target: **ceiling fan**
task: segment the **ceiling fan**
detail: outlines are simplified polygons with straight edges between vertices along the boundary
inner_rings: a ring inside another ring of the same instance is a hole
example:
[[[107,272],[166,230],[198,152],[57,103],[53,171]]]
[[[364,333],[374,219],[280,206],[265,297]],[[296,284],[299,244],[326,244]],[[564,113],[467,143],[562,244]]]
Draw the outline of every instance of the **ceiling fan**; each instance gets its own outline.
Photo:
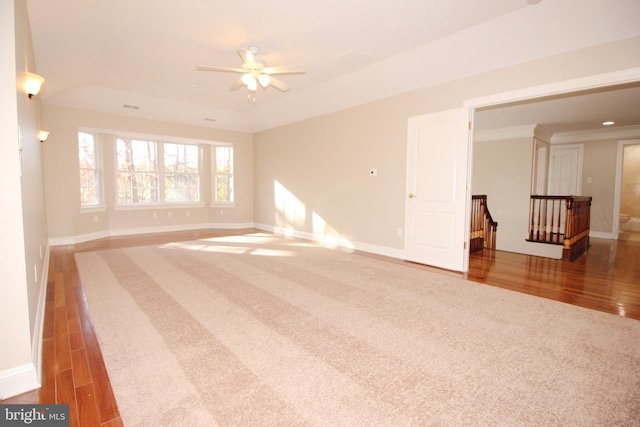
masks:
[[[216,66],[208,66],[200,65],[196,66],[196,70],[203,71],[211,71],[232,72],[241,73],[242,75],[239,79],[230,86],[230,90],[236,90],[244,85],[252,92],[256,92],[259,83],[264,89],[270,85],[282,91],[287,91],[291,88],[287,84],[272,76],[275,74],[287,74],[304,73],[305,71],[303,67],[299,65],[291,65],[270,67],[266,67],[265,63],[256,58],[260,48],[253,46],[238,49],[238,53],[243,61],[242,68],[236,68]]]

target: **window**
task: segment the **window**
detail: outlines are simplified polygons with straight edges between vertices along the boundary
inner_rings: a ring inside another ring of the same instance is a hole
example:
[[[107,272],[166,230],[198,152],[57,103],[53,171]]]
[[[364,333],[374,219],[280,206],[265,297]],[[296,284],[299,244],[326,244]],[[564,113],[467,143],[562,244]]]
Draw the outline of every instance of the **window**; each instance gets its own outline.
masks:
[[[201,201],[200,186],[201,181],[200,170],[200,148],[196,145],[169,143],[131,139],[116,138],[117,184],[117,195],[116,202],[120,205],[139,205],[161,203],[196,203]]]
[[[164,157],[164,202],[200,202],[200,194],[199,147],[195,145],[173,144],[163,143]]]
[[[234,170],[233,157],[233,147],[229,146],[215,146],[215,163],[214,174],[215,172],[214,199],[215,202],[229,203],[234,202],[234,178],[233,174]]]
[[[117,204],[138,204],[157,203],[159,199],[159,185],[160,181],[157,160],[157,142],[116,138],[117,174],[116,178],[117,184]]]
[[[78,149],[80,182],[80,202],[82,207],[90,207],[102,205],[101,184],[101,176],[99,164],[98,148],[96,139],[94,135],[89,133],[78,132]]]

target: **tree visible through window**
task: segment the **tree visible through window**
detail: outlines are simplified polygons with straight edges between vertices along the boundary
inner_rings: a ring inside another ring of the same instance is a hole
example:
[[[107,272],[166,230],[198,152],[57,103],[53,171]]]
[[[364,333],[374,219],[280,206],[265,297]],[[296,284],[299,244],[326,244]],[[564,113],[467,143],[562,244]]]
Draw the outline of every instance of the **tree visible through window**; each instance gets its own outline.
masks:
[[[214,198],[215,202],[234,202],[234,176],[233,147],[229,146],[217,146],[215,149],[215,193]]]
[[[147,141],[117,138],[116,143],[117,169],[117,204],[136,204],[157,203],[159,199],[159,178],[157,156],[157,142]]]
[[[100,205],[101,201],[100,186],[101,186],[100,177],[100,169],[98,163],[97,144],[94,135],[89,133],[78,132],[78,150],[79,162],[80,184],[80,200],[83,207]]]
[[[200,196],[199,146],[194,145],[174,144],[167,143],[163,144],[164,156],[164,202],[200,202]]]

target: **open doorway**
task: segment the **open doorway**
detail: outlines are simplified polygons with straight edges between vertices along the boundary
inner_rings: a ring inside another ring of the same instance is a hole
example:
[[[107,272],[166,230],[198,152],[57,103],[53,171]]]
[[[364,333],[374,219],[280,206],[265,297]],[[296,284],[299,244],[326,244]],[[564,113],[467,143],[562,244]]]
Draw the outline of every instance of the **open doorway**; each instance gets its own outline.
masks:
[[[618,217],[615,207],[614,182],[606,183],[602,176],[616,174],[615,155],[596,142],[603,139],[617,142],[621,137],[611,136],[616,133],[620,135],[640,136],[640,69],[635,69],[622,72],[573,81],[562,82],[558,84],[468,101],[464,104],[472,111],[474,133],[470,146],[470,175],[472,195],[476,193],[472,171],[477,169],[475,152],[478,145],[490,139],[485,135],[494,131],[494,140],[514,139],[523,138],[530,146],[530,162],[528,166],[526,192],[541,193],[546,177],[541,176],[545,150],[540,151],[540,140],[551,145],[574,143],[580,139],[591,144],[589,153],[583,161],[589,166],[579,178],[585,196],[594,191],[598,192],[596,215],[596,237],[616,238]],[[488,193],[488,204],[508,215],[514,215],[509,209],[492,202]],[[500,248],[501,214],[491,211],[494,218],[500,225],[497,232],[498,249]],[[614,161],[606,168],[602,166],[603,156],[607,156]],[[507,170],[514,157],[506,156],[507,162],[503,162],[501,168]],[[503,184],[512,184],[507,177],[496,178]],[[526,219],[520,234],[524,240],[527,225]],[[603,127],[603,121],[614,121],[615,125]],[[537,134],[542,132],[542,138]]]
[[[617,203],[620,222],[619,220],[618,238],[624,240],[640,241],[640,139],[619,141],[618,146],[618,162],[619,166],[616,183],[616,191],[619,196]]]

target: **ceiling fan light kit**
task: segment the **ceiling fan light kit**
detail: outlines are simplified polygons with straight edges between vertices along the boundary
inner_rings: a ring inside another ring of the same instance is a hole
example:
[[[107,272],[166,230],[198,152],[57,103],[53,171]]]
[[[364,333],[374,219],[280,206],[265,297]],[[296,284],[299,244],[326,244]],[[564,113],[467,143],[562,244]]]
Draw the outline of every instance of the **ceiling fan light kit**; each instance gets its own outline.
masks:
[[[265,63],[256,58],[259,51],[259,47],[251,46],[252,47],[238,49],[238,53],[243,61],[242,68],[236,68],[216,66],[196,66],[196,70],[203,71],[232,72],[240,73],[243,75],[238,80],[230,86],[230,90],[235,90],[244,85],[250,92],[256,92],[259,83],[261,87],[265,89],[270,85],[281,91],[287,91],[290,89],[289,85],[278,79],[272,76],[275,74],[297,74],[305,72],[304,68],[298,65],[280,66],[266,68]]]

